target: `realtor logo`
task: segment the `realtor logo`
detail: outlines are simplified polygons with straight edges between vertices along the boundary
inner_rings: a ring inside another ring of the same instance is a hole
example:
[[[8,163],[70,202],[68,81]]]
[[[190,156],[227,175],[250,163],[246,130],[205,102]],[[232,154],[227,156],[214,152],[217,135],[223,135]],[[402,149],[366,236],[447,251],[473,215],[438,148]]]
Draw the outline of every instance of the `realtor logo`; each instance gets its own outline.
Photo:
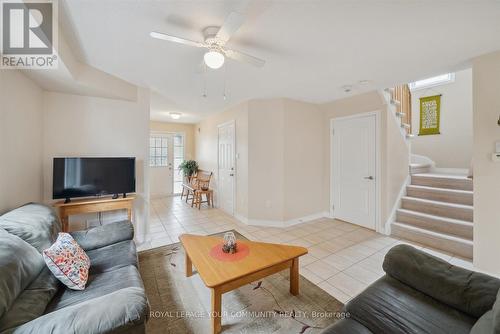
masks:
[[[19,1],[3,0],[1,3],[2,32],[1,39],[1,60],[0,67],[14,69],[45,69],[56,68],[58,58],[55,53],[57,44],[57,2],[48,0],[28,1]]]

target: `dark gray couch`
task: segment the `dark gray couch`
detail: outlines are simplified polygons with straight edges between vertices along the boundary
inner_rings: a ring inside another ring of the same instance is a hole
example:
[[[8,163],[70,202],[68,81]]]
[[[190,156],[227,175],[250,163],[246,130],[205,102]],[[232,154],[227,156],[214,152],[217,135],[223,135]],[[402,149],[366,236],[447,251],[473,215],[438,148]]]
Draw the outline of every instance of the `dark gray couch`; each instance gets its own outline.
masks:
[[[86,230],[71,233],[80,246],[85,250],[91,261],[89,277],[85,290],[79,291],[68,289],[55,278],[45,265],[41,252],[53,243],[61,229],[60,221],[51,208],[40,204],[28,204],[0,216],[0,333],[80,333],[144,333],[149,307],[142,281],[138,269],[137,253],[133,239],[133,226],[127,221],[121,221]]]
[[[406,245],[399,245],[392,248],[384,258],[383,269],[387,274],[371,285],[363,292],[346,304],[345,311],[350,313],[350,318],[340,321],[323,331],[323,334],[418,333],[438,334],[442,333],[457,334],[465,333],[486,334],[500,333],[500,302],[495,303],[500,286],[500,279],[454,266],[445,261]]]

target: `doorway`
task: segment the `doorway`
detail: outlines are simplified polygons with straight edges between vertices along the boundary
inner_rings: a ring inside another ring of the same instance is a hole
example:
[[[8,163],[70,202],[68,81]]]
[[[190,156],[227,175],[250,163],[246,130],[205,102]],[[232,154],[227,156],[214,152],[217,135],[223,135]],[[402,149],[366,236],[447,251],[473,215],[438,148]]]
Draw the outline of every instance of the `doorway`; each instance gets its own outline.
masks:
[[[185,151],[184,149],[185,137],[183,133],[152,132],[150,135],[149,156],[150,176],[150,193],[152,197],[159,197],[177,195],[181,192],[183,179],[182,175],[179,171],[179,166],[184,159]]]
[[[233,121],[232,121],[218,125],[218,173],[217,200],[219,208],[231,215],[234,215],[235,197],[235,177],[236,173],[235,166],[235,122]]]
[[[377,132],[378,116],[377,112],[331,119],[331,211],[332,217],[367,228],[377,230],[378,196],[378,136]]]

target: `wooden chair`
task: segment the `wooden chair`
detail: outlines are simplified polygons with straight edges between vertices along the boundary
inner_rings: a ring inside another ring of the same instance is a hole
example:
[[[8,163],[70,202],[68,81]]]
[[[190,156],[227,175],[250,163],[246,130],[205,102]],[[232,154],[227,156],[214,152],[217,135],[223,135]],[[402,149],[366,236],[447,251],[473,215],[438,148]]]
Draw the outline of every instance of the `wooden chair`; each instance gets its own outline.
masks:
[[[211,178],[213,173],[208,171],[198,170],[198,172],[192,177],[188,183],[183,183],[182,187],[181,200],[186,193],[186,204],[190,198],[192,207],[196,204],[199,209],[202,202],[201,195],[205,194],[206,198],[206,202],[210,204],[212,202],[210,197],[209,191],[208,193]],[[197,192],[200,192],[199,196],[197,196]]]
[[[189,196],[190,191],[192,191],[196,185],[195,186],[195,181],[197,173],[196,173],[189,177],[187,177],[187,182],[183,182],[182,185],[181,200],[182,200],[185,193],[186,193],[186,203],[187,203]]]
[[[213,206],[212,196],[212,192],[209,187],[211,178],[214,173],[206,171],[199,170],[196,179],[195,183],[196,183],[195,187],[192,191],[193,195],[192,198],[191,206],[197,206],[199,210],[202,203],[206,203]],[[205,196],[207,200],[203,201],[202,200],[203,193]]]

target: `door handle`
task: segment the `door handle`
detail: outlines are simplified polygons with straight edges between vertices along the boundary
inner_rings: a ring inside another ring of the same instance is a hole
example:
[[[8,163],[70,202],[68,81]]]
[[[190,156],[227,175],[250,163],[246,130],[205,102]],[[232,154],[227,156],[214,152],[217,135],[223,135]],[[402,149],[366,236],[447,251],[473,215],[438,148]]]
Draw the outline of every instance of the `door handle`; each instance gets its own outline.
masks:
[[[374,180],[374,177],[372,176],[367,176],[365,177],[364,178],[364,179],[373,180]]]

